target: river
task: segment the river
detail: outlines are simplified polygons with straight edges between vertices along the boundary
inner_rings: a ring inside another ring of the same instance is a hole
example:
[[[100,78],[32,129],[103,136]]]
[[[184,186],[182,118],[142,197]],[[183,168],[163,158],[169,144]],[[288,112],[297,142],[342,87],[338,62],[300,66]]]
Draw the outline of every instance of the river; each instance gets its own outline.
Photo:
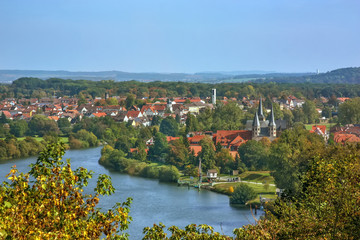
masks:
[[[101,197],[98,207],[102,208],[104,211],[110,208],[117,202],[121,202],[125,201],[127,197],[132,197],[133,201],[130,208],[130,215],[133,219],[128,230],[131,239],[141,239],[143,235],[143,228],[160,222],[164,223],[167,227],[174,225],[178,226],[182,228],[187,225],[192,223],[199,224],[207,224],[213,226],[216,231],[232,236],[233,229],[255,222],[250,210],[244,209],[239,209],[231,207],[227,196],[205,190],[199,191],[193,188],[179,187],[175,184],[160,183],[156,180],[131,176],[110,171],[98,164],[101,147],[82,150],[68,150],[63,158],[70,158],[73,169],[81,166],[86,168],[95,172],[92,181],[89,182],[89,186],[92,190],[96,184],[96,179],[99,174],[107,174],[111,176],[116,192],[110,196]],[[29,157],[31,158],[3,161],[0,162],[0,182],[6,180],[5,175],[9,173],[11,166],[16,165],[19,171],[26,172],[30,169],[28,165],[36,162],[36,157]]]

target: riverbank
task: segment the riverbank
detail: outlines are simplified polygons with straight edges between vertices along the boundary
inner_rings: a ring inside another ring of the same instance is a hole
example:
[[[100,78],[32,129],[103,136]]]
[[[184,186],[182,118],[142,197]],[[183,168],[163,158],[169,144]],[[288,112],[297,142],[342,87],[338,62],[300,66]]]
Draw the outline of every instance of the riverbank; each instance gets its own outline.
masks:
[[[270,171],[247,171],[235,176],[233,176],[222,174],[213,183],[203,182],[201,188],[211,191],[229,196],[231,195],[231,188],[233,189],[241,183],[245,183],[255,190],[258,195],[257,198],[249,202],[250,204],[261,205],[260,199],[271,200],[269,201],[276,199],[276,188],[274,178],[270,175]],[[185,185],[192,182],[191,186],[197,185],[196,180],[183,176],[180,180],[180,185]],[[232,181],[237,177],[238,181]]]
[[[131,159],[127,158],[120,152],[108,145],[106,145],[101,152],[101,156],[99,160],[99,164],[107,168],[118,172],[141,177],[155,179],[164,182],[177,182],[179,186],[194,187],[198,187],[196,180],[190,176],[185,176],[174,166],[167,165],[156,163],[148,163],[139,161],[135,159]],[[235,177],[241,178],[241,182],[251,186],[259,196],[248,203],[255,205],[260,205],[260,198],[272,199],[276,199],[276,188],[274,184],[274,180],[268,171],[247,171]],[[240,182],[233,182],[229,181],[236,176],[221,175],[219,179],[215,182],[211,183],[206,182],[206,178],[203,179],[204,181],[200,188],[226,195],[231,195],[230,187],[235,188]]]

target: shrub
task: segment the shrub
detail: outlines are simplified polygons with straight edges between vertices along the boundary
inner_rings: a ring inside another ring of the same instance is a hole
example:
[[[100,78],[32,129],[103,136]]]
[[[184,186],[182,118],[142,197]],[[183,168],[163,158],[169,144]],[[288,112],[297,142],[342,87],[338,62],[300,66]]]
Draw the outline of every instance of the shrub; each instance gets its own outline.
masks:
[[[178,170],[175,166],[165,166],[161,168],[160,167],[159,176],[159,180],[163,182],[177,182],[180,176],[180,174]]]
[[[245,204],[249,201],[257,197],[257,193],[255,192],[253,188],[244,183],[242,183],[235,188],[233,193],[230,198],[230,204]]]

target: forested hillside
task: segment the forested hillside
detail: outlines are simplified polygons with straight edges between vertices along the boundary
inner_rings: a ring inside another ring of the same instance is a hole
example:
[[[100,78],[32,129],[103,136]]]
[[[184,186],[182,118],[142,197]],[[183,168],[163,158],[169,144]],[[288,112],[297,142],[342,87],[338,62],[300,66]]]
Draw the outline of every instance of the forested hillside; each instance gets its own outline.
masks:
[[[344,68],[335,70],[325,73],[306,76],[284,76],[269,78],[267,77],[263,79],[256,81],[262,82],[266,82],[271,81],[279,83],[315,83],[338,84],[360,84],[360,67],[352,67],[350,68]]]

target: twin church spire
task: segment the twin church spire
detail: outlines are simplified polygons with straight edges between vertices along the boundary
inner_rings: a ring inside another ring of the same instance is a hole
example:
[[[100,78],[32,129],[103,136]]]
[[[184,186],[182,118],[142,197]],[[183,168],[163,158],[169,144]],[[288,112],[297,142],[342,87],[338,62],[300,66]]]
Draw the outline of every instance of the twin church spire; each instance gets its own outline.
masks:
[[[271,103],[271,107],[270,120],[266,120],[264,115],[263,112],[262,99],[260,96],[259,106],[258,110],[255,114],[255,116],[252,125],[253,136],[254,138],[259,137],[266,137],[264,136],[271,137],[276,137],[276,125],[274,115],[273,106]]]

